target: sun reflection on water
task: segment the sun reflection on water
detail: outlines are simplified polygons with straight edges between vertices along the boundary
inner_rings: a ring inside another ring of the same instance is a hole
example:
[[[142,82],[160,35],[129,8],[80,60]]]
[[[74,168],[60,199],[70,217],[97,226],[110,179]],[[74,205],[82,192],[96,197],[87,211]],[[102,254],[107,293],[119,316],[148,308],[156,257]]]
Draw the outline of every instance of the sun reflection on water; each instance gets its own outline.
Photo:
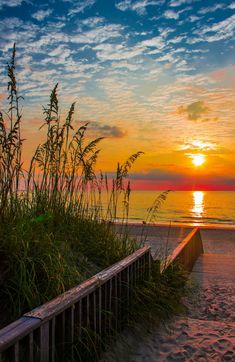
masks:
[[[202,218],[204,210],[204,192],[202,191],[194,191],[193,194],[193,207],[191,211],[192,211],[194,217],[198,218]]]

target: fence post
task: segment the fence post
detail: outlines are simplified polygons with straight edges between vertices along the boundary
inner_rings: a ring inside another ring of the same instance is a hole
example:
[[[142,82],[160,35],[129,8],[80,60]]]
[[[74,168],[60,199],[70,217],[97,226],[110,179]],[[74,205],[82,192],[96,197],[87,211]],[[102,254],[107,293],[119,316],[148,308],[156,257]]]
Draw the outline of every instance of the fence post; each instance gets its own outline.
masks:
[[[40,328],[40,362],[49,362],[49,322],[45,322],[47,323],[42,324]]]

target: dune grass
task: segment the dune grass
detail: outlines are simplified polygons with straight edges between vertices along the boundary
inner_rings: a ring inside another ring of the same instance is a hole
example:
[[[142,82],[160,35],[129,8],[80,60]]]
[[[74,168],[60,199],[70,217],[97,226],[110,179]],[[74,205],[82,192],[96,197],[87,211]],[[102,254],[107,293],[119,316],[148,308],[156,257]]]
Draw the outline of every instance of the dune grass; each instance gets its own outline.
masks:
[[[124,218],[128,208],[130,185],[127,180],[129,169],[142,152],[135,153],[123,164],[117,166],[116,175],[110,184],[104,174],[95,172],[95,164],[100,151],[98,146],[102,139],[101,137],[91,140],[86,136],[88,124],[83,124],[74,131],[73,120],[75,104],[71,105],[65,120],[61,119],[56,85],[51,93],[48,105],[43,108],[44,120],[42,126],[45,130],[45,141],[37,147],[31,160],[29,169],[25,171],[22,159],[23,140],[21,135],[22,117],[20,103],[22,99],[18,92],[18,86],[15,73],[15,62],[16,50],[14,45],[12,58],[8,68],[8,95],[9,107],[6,112],[0,112],[0,277],[0,291],[1,309],[7,323],[26,311],[48,300],[85,279],[89,276],[128,255],[139,247],[135,241],[125,236],[117,236],[111,223],[117,216],[117,205],[121,197],[124,201]],[[107,207],[103,209],[101,202],[101,193],[107,194]]]
[[[57,92],[58,84],[52,91],[48,105],[43,109],[44,119],[42,126],[45,131],[45,141],[37,147],[31,160],[29,169],[25,171],[22,156],[23,139],[21,129],[23,116],[20,111],[22,98],[19,94],[15,71],[15,61],[16,51],[14,46],[12,58],[8,68],[8,95],[9,107],[6,112],[0,111],[0,282],[1,326],[12,321],[27,311],[58,295],[92,275],[130,254],[139,247],[138,243],[127,234],[125,226],[128,221],[129,202],[131,190],[128,174],[132,166],[143,152],[137,152],[122,164],[118,164],[115,176],[110,182],[102,172],[96,173],[95,166],[100,150],[101,137],[91,140],[87,136],[87,124],[83,124],[75,131],[73,124],[75,104],[71,105],[65,120],[61,118]],[[135,291],[135,302],[131,320],[142,319],[154,315],[165,317],[175,311],[182,293],[184,278],[183,274],[175,272],[160,275],[159,268],[155,267],[152,272],[151,280]],[[167,195],[167,191],[155,199],[145,222],[153,222],[159,207]],[[122,214],[123,231],[122,235],[116,233],[113,224],[118,215],[118,206],[121,202],[123,206]],[[102,205],[102,194],[106,194],[107,206]]]

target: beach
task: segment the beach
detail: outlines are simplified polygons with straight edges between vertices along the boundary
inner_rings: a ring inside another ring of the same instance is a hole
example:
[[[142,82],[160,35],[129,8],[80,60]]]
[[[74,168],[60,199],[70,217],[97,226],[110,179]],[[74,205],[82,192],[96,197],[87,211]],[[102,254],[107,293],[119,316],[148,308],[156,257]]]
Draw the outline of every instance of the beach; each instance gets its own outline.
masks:
[[[144,225],[139,223],[132,223],[127,226],[129,234],[136,238],[140,242],[151,245],[152,255],[157,258],[160,254],[161,258],[172,251],[194,227],[199,225],[177,224],[172,224],[172,223]],[[235,226],[213,225],[207,225],[199,226],[205,253],[228,254],[235,254]],[[117,231],[121,231],[121,224],[115,224]]]
[[[115,345],[105,357],[103,361],[120,361],[143,362],[187,361],[191,362],[202,361],[235,361],[235,235],[235,228],[218,227],[210,225],[201,229],[201,234],[204,250],[204,254],[196,261],[188,282],[191,289],[191,294],[184,299],[185,311],[182,315],[177,316],[165,326],[153,325],[150,329],[139,326],[135,331],[126,330],[120,337]],[[152,246],[155,256],[158,249],[170,251],[178,244],[191,228],[185,227],[184,225],[171,227],[169,233],[169,227],[161,225],[149,227],[146,242]],[[141,236],[141,225],[134,225],[131,232]],[[163,256],[162,252],[156,254]]]

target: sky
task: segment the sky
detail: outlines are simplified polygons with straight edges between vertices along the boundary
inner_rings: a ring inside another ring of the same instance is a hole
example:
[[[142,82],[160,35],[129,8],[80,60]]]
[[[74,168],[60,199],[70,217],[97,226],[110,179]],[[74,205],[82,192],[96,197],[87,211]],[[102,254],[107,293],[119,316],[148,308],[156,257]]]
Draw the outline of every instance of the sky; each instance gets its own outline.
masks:
[[[122,162],[138,150],[145,152],[136,162],[132,170],[132,188],[154,190],[162,189],[183,190],[235,190],[235,51],[234,47],[235,17],[235,2],[227,0],[86,0],[56,0],[46,1],[0,0],[0,107],[5,107],[7,78],[6,73],[6,64],[10,59],[14,41],[17,49],[16,61],[19,90],[24,97],[23,108],[24,156],[26,165],[38,143],[44,138],[39,129],[43,121],[42,105],[47,105],[51,89],[58,81],[61,116],[65,115],[71,103],[76,101],[75,124],[89,122],[89,137],[105,136],[101,146],[102,150],[97,166],[105,172],[112,173],[118,161]]]

